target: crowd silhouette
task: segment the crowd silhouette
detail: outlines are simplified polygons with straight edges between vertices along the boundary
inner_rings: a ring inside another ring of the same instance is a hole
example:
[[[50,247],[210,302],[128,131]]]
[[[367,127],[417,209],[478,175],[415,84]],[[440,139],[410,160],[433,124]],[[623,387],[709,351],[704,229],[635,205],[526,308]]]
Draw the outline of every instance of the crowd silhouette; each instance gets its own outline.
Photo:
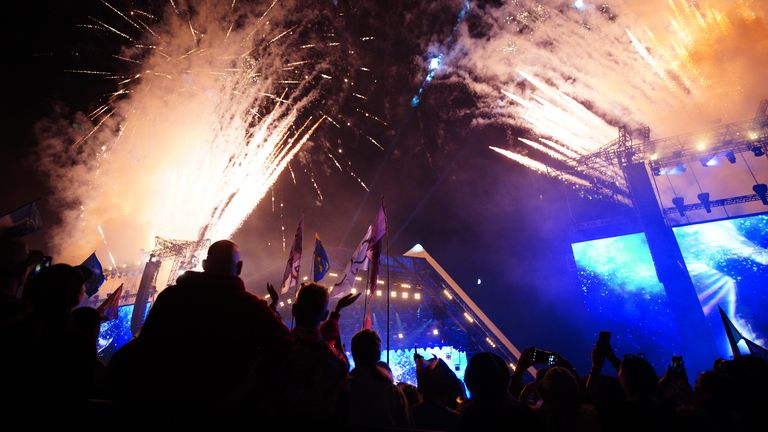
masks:
[[[139,333],[112,356],[107,366],[99,360],[96,349],[100,323],[106,318],[96,309],[80,306],[90,271],[85,267],[56,264],[33,272],[43,255],[29,250],[23,240],[12,238],[0,241],[0,333],[3,409],[6,419],[30,410],[42,414],[55,407],[67,407],[72,420],[104,415],[117,420],[150,406],[167,419],[193,420],[238,416],[259,420],[251,426],[274,424],[350,430],[406,430],[473,431],[477,430],[590,431],[723,430],[762,429],[762,410],[768,406],[768,363],[759,357],[741,356],[731,360],[713,359],[713,367],[690,382],[681,359],[675,358],[660,378],[647,360],[639,355],[618,357],[607,338],[599,337],[592,351],[592,369],[581,375],[561,355],[532,348],[524,350],[514,367],[493,352],[478,352],[469,359],[463,384],[444,361],[415,354],[417,385],[396,382],[386,363],[380,361],[382,338],[373,330],[365,327],[352,337],[350,349],[355,366],[351,371],[339,327],[339,315],[360,296],[346,294],[330,311],[329,289],[317,283],[302,283],[292,307],[292,330],[287,327],[275,309],[277,295],[270,285],[271,304],[248,292],[239,276],[243,266],[238,245],[225,239],[211,244],[201,272],[187,271],[158,295]]]

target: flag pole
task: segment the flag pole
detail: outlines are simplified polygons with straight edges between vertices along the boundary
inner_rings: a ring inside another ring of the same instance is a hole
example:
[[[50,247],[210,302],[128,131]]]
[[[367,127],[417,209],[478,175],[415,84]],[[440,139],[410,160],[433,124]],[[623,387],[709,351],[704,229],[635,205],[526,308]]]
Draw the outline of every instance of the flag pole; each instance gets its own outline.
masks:
[[[389,271],[390,267],[390,261],[391,257],[389,253],[389,230],[387,230],[385,236],[386,234],[386,244],[387,274],[387,288],[386,293],[387,299],[387,303],[386,338],[386,345],[387,353],[386,358],[387,364],[389,364],[390,350],[390,301],[391,297],[390,292],[390,275]]]

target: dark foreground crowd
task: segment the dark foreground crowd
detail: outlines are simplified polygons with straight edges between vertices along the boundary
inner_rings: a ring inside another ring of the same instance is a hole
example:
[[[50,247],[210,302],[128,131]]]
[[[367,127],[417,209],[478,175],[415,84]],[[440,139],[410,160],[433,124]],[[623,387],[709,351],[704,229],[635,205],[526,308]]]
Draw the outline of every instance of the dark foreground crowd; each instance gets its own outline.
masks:
[[[713,369],[699,375],[692,389],[683,367],[672,365],[661,378],[643,357],[629,356],[619,360],[607,340],[598,340],[592,352],[592,371],[580,377],[566,360],[553,353],[547,366],[534,371],[540,350],[526,349],[514,369],[496,354],[485,352],[472,355],[465,372],[466,388],[442,360],[415,357],[418,385],[396,384],[386,363],[381,362],[381,339],[375,331],[365,328],[353,336],[350,349],[356,366],[351,371],[338,326],[340,311],[357,299],[353,295],[342,297],[330,313],[328,288],[314,283],[302,285],[292,309],[294,328],[289,330],[270,304],[247,292],[239,275],[243,265],[237,245],[227,240],[212,244],[201,272],[185,272],[174,285],[160,292],[138,336],[117,351],[106,366],[97,357],[97,340],[102,316],[95,308],[77,307],[83,299],[83,284],[88,276],[84,269],[63,264],[52,265],[29,278],[29,271],[36,259],[21,240],[11,239],[0,244],[0,364],[3,419],[41,420],[53,408],[66,408],[69,416],[58,419],[60,425],[98,418],[110,418],[110,426],[125,425],[142,413],[152,412],[150,417],[189,422],[206,419],[249,419],[248,430],[272,424],[292,430],[306,425],[318,430],[506,430],[510,431],[717,430],[766,430],[761,419],[768,411],[768,363],[751,356],[714,362]],[[604,368],[615,368],[618,378],[601,374]],[[534,372],[535,380],[525,383],[526,370]]]

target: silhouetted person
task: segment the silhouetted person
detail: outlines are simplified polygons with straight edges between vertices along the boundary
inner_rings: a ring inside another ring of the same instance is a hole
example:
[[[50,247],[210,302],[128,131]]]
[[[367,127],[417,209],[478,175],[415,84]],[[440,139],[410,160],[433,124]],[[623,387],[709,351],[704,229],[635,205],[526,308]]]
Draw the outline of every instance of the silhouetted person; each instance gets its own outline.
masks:
[[[278,416],[273,421],[284,421],[289,418],[292,424],[310,424],[314,427],[325,426],[331,427],[346,423],[345,382],[349,367],[346,356],[333,350],[323,338],[320,329],[321,324],[329,315],[328,305],[329,295],[327,288],[315,283],[306,283],[301,285],[292,308],[292,314],[295,320],[295,326],[291,333],[294,341],[293,351],[282,359],[280,366],[269,372],[277,375],[274,380],[265,380],[256,376],[256,380],[251,382],[254,387],[250,395],[258,414],[269,416]],[[267,386],[259,386],[258,382],[267,382]],[[279,397],[274,397],[272,393],[277,393]]]
[[[731,378],[725,374],[715,371],[705,371],[700,374],[695,384],[695,402],[693,406],[679,407],[678,412],[681,418],[681,430],[713,431],[728,430],[745,430],[743,419],[737,413],[738,398]]]
[[[203,272],[188,271],[178,278],[176,285],[167,288],[159,294],[135,342],[127,345],[116,353],[109,365],[108,379],[112,396],[118,400],[124,398],[145,404],[159,402],[170,408],[181,405],[189,414],[205,414],[207,410],[222,410],[234,389],[243,384],[254,363],[270,356],[279,356],[288,351],[290,344],[289,331],[275,316],[264,301],[246,291],[243,282],[239,277],[243,265],[238,246],[231,241],[221,240],[212,244],[203,263]]]
[[[508,391],[510,376],[509,368],[504,360],[499,356],[492,353],[484,352],[473,355],[470,360],[465,371],[465,383],[470,394],[470,399],[459,408],[460,414],[459,429],[463,431],[488,430],[529,430],[532,424],[532,414],[511,397]]]
[[[350,373],[348,381],[350,392],[350,424],[354,427],[389,428],[403,428],[410,427],[411,423],[408,404],[406,398],[400,390],[393,382],[392,374],[377,364],[381,355],[381,339],[375,331],[365,328],[353,336],[351,343],[351,349],[355,367]]]
[[[30,335],[24,333],[28,331],[26,326],[31,310],[28,304],[20,299],[24,283],[28,275],[30,266],[35,261],[26,244],[21,239],[6,239],[0,241],[0,345],[2,352],[7,353],[25,349],[22,345],[27,343]],[[0,356],[0,367],[3,369],[12,367],[7,356]]]
[[[731,396],[734,400],[736,411],[742,420],[746,430],[759,430],[764,428],[765,422],[765,408],[768,404],[768,361],[755,355],[742,355],[731,360],[723,362],[717,366],[716,371],[727,375],[733,385],[733,392]]]
[[[561,367],[550,367],[538,383],[537,390],[541,398],[542,403],[538,410],[539,421],[543,424],[545,430],[554,432],[567,431],[600,431],[599,419],[594,408],[582,402],[582,392],[576,377],[568,369]]]
[[[625,430],[667,430],[671,428],[674,419],[672,408],[664,405],[661,398],[661,391],[658,385],[658,377],[652,365],[644,358],[640,356],[628,356],[622,360],[618,373],[618,377],[626,396],[626,402],[621,413],[621,422],[618,426]]]
[[[18,400],[45,406],[57,406],[84,403],[88,395],[90,383],[87,377],[93,376],[93,348],[89,346],[88,337],[76,327],[72,315],[72,309],[79,304],[84,295],[84,281],[90,276],[71,266],[64,264],[57,264],[42,270],[30,280],[25,289],[25,297],[30,301],[31,311],[28,322],[27,343],[27,350],[11,353],[18,360],[17,369],[11,372],[11,379],[5,382],[4,390],[11,388],[15,385],[19,386],[17,390]]]
[[[454,430],[458,427],[459,413],[455,410],[458,399],[466,399],[463,385],[448,365],[441,359],[424,360],[422,356],[415,353],[416,373],[419,391],[423,398],[422,402],[413,407],[412,412],[415,427],[422,429],[444,431]]]
[[[98,341],[103,317],[97,310],[91,307],[80,307],[72,311],[72,317],[75,328],[83,334],[86,338],[90,348],[91,360],[93,363],[93,373],[91,379],[90,387],[87,393],[88,397],[92,399],[104,399],[106,396],[104,386],[104,382],[106,374],[106,366],[98,357]],[[89,377],[81,377],[85,381]]]

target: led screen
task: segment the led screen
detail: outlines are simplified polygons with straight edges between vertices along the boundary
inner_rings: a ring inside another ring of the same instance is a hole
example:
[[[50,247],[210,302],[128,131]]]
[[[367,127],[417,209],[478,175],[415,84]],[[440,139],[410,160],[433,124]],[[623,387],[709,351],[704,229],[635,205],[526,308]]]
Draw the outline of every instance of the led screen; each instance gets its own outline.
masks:
[[[415,385],[417,384],[414,356],[414,349],[397,349],[389,351],[389,365],[394,376],[395,382],[403,382]],[[436,347],[418,348],[418,353],[426,359],[431,359],[435,357],[441,358],[452,369],[459,379],[463,382],[468,359],[467,353],[456,349],[452,346],[434,346]],[[386,362],[387,358],[387,351],[383,349],[380,360]],[[347,355],[349,359],[351,368],[354,368],[354,361],[349,351]]]
[[[659,372],[663,372],[673,354],[679,354],[679,338],[669,306],[664,287],[658,280],[645,235],[639,233],[572,244],[579,282],[588,314],[588,321],[582,324],[596,335],[602,330],[612,331],[611,343],[618,355],[643,353]]]
[[[103,361],[107,362],[113,353],[125,344],[133,337],[130,330],[131,319],[133,312],[133,304],[118,307],[118,319],[102,323],[98,341],[98,350],[99,356]],[[145,317],[150,306],[148,302]]]
[[[768,338],[768,254],[768,215],[758,215],[742,218],[717,221],[674,228],[674,232],[703,309],[711,327],[721,356],[727,358],[732,355],[727,341],[718,309],[718,305],[723,309],[743,336],[764,347]]]

